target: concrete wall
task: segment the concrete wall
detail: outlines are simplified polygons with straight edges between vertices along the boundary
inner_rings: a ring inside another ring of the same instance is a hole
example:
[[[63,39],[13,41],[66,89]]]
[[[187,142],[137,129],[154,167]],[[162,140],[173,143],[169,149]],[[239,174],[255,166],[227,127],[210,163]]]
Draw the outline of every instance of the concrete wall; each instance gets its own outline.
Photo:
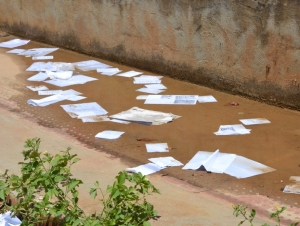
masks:
[[[300,110],[300,1],[296,0],[62,0],[0,0],[0,28],[11,33],[97,56],[152,71],[169,75],[173,77],[231,92],[241,94],[266,101]]]

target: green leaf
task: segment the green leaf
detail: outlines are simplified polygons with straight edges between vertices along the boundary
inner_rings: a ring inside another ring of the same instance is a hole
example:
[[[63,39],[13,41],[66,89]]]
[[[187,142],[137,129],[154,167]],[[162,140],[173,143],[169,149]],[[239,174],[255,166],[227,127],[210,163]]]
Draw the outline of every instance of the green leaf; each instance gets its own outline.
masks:
[[[95,188],[91,188],[89,193],[90,193],[91,198],[94,199],[95,199],[95,198],[97,195],[97,189]]]
[[[125,183],[125,179],[126,177],[124,173],[123,172],[119,174],[117,178],[119,184],[124,184]]]
[[[147,222],[143,222],[143,226],[151,226],[150,222],[146,221]]]

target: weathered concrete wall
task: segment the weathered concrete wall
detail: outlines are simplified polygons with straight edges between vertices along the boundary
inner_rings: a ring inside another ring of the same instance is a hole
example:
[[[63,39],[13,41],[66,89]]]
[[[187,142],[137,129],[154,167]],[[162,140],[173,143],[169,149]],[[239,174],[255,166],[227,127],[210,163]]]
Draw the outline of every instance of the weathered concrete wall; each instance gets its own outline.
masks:
[[[295,0],[144,0],[23,0],[0,0],[0,29],[19,35],[112,60],[186,80],[196,83],[253,97],[277,104],[300,109],[300,1]]]

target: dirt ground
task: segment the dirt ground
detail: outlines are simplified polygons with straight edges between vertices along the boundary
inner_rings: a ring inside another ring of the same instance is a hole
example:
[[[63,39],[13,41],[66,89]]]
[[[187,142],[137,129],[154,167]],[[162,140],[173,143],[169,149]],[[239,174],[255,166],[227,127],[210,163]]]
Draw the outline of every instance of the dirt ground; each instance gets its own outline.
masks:
[[[145,105],[142,100],[136,100],[136,96],[144,94],[136,91],[144,85],[133,85],[133,78],[113,77],[104,76],[94,71],[79,73],[99,79],[86,84],[67,87],[83,93],[87,98],[75,103],[97,102],[112,115],[129,109],[135,106],[146,109],[167,112],[182,116],[171,123],[158,126],[146,126],[132,123],[127,125],[110,122],[88,123],[82,123],[81,120],[73,119],[61,109],[60,105],[71,103],[65,101],[45,107],[34,107],[27,104],[27,99],[40,99],[38,95],[25,87],[25,85],[40,85],[45,83],[27,81],[27,79],[36,73],[24,71],[34,62],[30,58],[14,55],[5,54],[6,49],[0,48],[0,56],[8,57],[20,67],[15,69],[16,77],[7,76],[15,72],[11,68],[6,72],[2,72],[0,79],[2,87],[0,91],[1,99],[0,103],[3,107],[10,106],[9,110],[53,131],[71,136],[86,147],[100,152],[104,151],[119,158],[131,167],[148,162],[147,158],[154,157],[171,156],[185,164],[194,156],[197,151],[214,151],[219,148],[221,152],[237,154],[251,159],[276,169],[276,171],[245,179],[238,179],[225,174],[215,174],[202,171],[186,171],[178,167],[172,167],[161,171],[160,175],[167,175],[189,183],[207,191],[216,192],[220,198],[229,200],[233,198],[251,205],[269,209],[271,202],[281,203],[296,209],[286,214],[286,218],[294,220],[300,219],[300,212],[296,212],[300,205],[300,195],[282,193],[284,186],[290,184],[289,176],[300,176],[300,112],[276,107],[220,92],[204,87],[164,77],[161,82],[168,88],[163,94],[213,95],[219,102],[184,106],[180,105]],[[245,126],[249,129],[252,129],[251,134],[234,136],[216,136],[213,132],[217,131],[220,125],[239,124],[239,119],[246,118],[267,118],[272,124]],[[92,59],[117,67],[124,71],[133,70],[140,70],[94,58],[65,50],[61,49],[53,53],[55,62],[75,62]],[[166,142],[172,148],[169,153],[146,153],[145,142],[136,140],[138,138],[150,138],[158,142]],[[93,138],[97,133],[107,129],[112,130],[124,131],[125,133],[120,139],[113,141],[101,140]],[[23,48],[43,47],[47,45],[31,42]],[[225,106],[232,101],[238,102],[240,106]],[[0,41],[10,40],[12,36],[0,37]],[[58,89],[58,87],[46,84],[49,89]],[[266,199],[255,199],[258,195]],[[153,73],[143,71],[145,75]]]

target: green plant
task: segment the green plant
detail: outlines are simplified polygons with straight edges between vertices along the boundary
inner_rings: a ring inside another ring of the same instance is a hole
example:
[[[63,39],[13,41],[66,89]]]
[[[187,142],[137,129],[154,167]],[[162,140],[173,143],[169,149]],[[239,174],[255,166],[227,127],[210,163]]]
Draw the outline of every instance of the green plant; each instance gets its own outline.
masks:
[[[240,221],[238,225],[238,226],[243,224],[245,221],[249,222],[251,226],[253,226],[253,223],[252,223],[254,219],[256,214],[256,210],[255,209],[251,209],[249,216],[247,212],[248,206],[246,205],[239,204],[237,205],[232,205],[232,206],[234,210],[233,214],[237,217],[241,215],[243,216],[244,220]],[[270,219],[271,219],[275,218],[278,225],[276,223],[276,226],[280,226],[281,225],[280,214],[286,210],[287,208],[284,206],[279,209],[277,206],[275,212],[271,213],[270,215]],[[289,225],[291,226],[296,226],[300,223],[298,222],[294,222]],[[265,223],[261,226],[269,226],[269,225]]]
[[[0,198],[2,201],[1,213],[11,210],[16,216],[20,217],[24,226],[35,225],[48,221],[61,225],[70,225],[74,226],[81,225],[87,226],[98,225],[149,225],[148,220],[156,216],[156,212],[151,204],[146,201],[146,196],[155,193],[160,193],[143,175],[139,174],[130,175],[124,171],[119,173],[113,185],[107,187],[107,196],[101,189],[98,182],[95,183],[96,188],[91,188],[90,194],[93,199],[97,196],[98,190],[103,195],[100,200],[105,208],[98,214],[97,213],[87,216],[84,212],[78,205],[79,197],[78,188],[82,181],[73,177],[71,173],[71,166],[80,160],[76,154],[70,154],[70,148],[54,156],[46,152],[43,153],[39,152],[40,140],[38,137],[33,139],[28,139],[25,143],[25,149],[22,153],[24,157],[24,161],[19,163],[21,166],[21,176],[13,175],[8,175],[8,170],[5,171],[0,182]],[[5,201],[12,192],[16,193],[16,197],[18,201],[16,205],[8,205]]]

